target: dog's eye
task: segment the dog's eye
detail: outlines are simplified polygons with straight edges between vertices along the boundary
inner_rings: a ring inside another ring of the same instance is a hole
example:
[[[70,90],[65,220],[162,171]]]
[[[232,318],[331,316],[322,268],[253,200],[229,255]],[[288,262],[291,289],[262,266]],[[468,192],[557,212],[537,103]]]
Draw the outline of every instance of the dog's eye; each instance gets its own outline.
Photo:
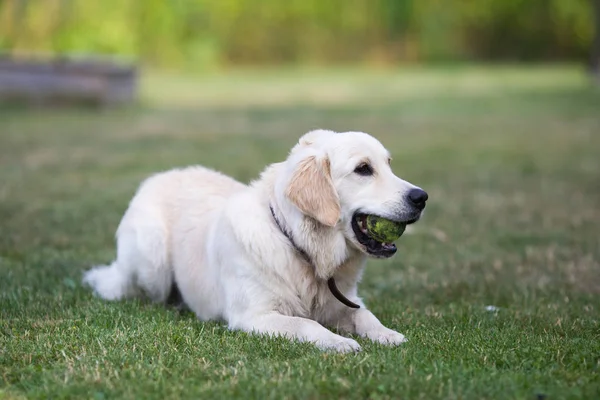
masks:
[[[373,175],[373,170],[371,166],[369,164],[365,163],[361,163],[355,168],[354,172],[359,175],[364,176],[368,176]]]

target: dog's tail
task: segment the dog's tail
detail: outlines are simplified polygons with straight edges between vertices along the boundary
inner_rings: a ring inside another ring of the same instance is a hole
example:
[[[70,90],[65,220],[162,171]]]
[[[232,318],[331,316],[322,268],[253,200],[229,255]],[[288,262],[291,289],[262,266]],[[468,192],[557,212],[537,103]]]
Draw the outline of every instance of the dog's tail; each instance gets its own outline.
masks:
[[[109,265],[95,266],[84,274],[83,283],[90,286],[98,296],[106,300],[118,300],[134,296],[135,290],[131,275],[117,264],[117,260]]]

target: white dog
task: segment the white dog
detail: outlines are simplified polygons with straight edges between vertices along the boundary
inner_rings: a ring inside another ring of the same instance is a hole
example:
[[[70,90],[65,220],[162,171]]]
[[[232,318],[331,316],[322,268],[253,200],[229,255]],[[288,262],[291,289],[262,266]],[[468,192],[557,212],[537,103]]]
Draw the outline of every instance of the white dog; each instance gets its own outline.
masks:
[[[419,188],[395,176],[390,167],[390,154],[378,140],[365,133],[316,130],[304,135],[290,153],[286,161],[268,166],[257,180],[247,186],[215,171],[198,166],[172,170],[154,175],[143,182],[130,204],[117,230],[117,259],[110,265],[96,267],[85,273],[84,281],[103,299],[118,300],[144,293],[157,302],[167,302],[173,286],[179,291],[184,303],[202,320],[226,320],[229,328],[311,342],[320,348],[345,352],[361,350],[356,340],[330,332],[324,325],[385,344],[396,345],[406,341],[403,335],[385,327],[365,306],[357,294],[357,287],[368,255],[380,258],[391,257],[396,251],[395,244],[378,242],[368,235],[364,225],[365,217],[372,214],[409,224],[418,221],[428,196]]]

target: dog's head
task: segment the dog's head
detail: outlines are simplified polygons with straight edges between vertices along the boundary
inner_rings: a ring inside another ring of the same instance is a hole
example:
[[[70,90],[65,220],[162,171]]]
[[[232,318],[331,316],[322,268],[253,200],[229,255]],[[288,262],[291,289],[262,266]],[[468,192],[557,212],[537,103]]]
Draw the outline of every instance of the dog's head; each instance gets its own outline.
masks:
[[[419,219],[427,201],[427,193],[418,187],[400,178],[393,173],[390,166],[391,156],[381,143],[370,135],[360,132],[351,132],[337,133],[331,131],[317,130],[304,135],[290,153],[287,164],[290,169],[291,176],[285,192],[286,197],[305,215],[311,217],[322,225],[339,229],[350,243],[363,252],[371,256],[383,258],[392,256],[396,251],[396,246],[392,243],[382,243],[369,236],[364,224],[366,215],[374,215],[411,225]]]

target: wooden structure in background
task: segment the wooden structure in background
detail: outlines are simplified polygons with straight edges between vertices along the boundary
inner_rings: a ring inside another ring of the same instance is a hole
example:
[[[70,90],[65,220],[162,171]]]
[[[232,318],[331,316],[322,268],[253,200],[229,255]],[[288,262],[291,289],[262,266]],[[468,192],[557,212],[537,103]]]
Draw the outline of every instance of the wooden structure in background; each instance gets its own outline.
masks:
[[[38,105],[77,104],[89,104],[105,106],[118,105],[132,102],[136,99],[137,85],[137,70],[134,66],[120,65],[110,61],[91,60],[78,60],[61,58],[45,60],[28,58],[21,59],[4,56],[0,56],[0,103],[19,103]]]

